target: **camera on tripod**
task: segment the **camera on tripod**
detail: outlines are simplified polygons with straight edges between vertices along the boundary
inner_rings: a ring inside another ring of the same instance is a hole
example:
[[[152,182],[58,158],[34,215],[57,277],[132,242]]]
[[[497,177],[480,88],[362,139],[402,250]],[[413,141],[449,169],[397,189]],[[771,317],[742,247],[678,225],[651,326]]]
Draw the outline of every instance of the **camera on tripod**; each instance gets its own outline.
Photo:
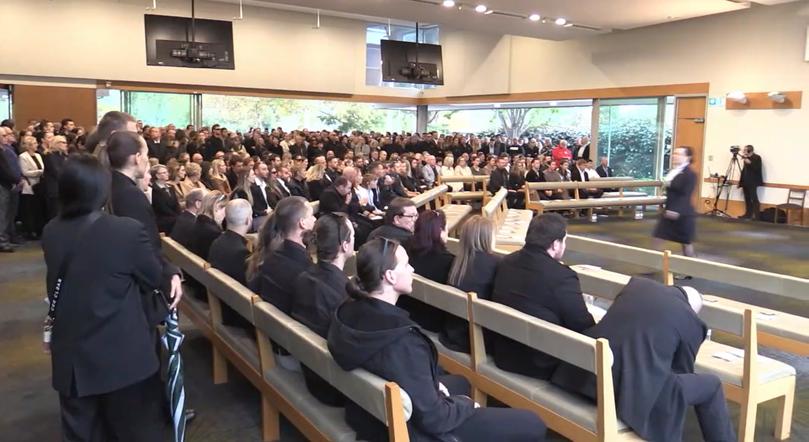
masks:
[[[732,145],[729,150],[733,155],[737,155],[739,153],[741,149],[739,145]]]

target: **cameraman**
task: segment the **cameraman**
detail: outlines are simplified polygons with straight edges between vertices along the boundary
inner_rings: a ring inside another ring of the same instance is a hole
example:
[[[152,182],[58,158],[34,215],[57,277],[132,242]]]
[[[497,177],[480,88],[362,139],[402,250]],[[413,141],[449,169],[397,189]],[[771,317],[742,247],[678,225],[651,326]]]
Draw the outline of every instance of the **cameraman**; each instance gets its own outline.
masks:
[[[746,145],[741,155],[744,165],[739,183],[739,187],[743,189],[745,201],[745,213],[741,218],[759,219],[759,201],[757,193],[757,188],[763,184],[762,167],[761,157],[754,153],[754,147],[751,145]]]

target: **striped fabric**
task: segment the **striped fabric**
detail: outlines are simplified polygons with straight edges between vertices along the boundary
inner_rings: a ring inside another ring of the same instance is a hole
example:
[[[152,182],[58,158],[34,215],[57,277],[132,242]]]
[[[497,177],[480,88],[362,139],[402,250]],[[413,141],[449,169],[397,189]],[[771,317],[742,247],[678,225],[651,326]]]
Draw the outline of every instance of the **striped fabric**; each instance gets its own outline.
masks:
[[[174,442],[183,442],[184,440],[186,421],[184,405],[185,405],[185,395],[183,377],[183,365],[181,355],[179,350],[184,338],[179,326],[177,310],[174,308],[166,319],[166,328],[162,340],[164,347],[168,350],[169,357],[166,388],[167,398],[169,402],[172,419],[174,434]]]

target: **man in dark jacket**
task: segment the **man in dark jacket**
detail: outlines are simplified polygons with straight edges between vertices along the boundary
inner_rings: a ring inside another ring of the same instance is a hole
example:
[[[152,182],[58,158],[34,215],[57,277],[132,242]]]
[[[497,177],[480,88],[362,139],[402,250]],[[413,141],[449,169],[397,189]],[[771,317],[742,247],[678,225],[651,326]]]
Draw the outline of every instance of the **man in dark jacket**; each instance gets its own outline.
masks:
[[[23,177],[17,156],[12,145],[14,141],[14,135],[12,130],[6,127],[0,127],[0,252],[14,252],[11,242],[21,242],[15,235],[14,225],[17,214],[20,194],[23,181]]]
[[[583,299],[579,281],[576,272],[560,262],[565,251],[566,221],[560,214],[552,213],[537,216],[532,220],[522,249],[507,256],[498,265],[492,295],[492,300],[538,318],[580,333],[593,326],[594,322],[592,315],[588,312]],[[505,370],[542,379],[549,379],[558,363],[558,359],[500,335],[495,338],[494,359],[497,366]]]
[[[197,216],[201,210],[201,206],[204,193],[203,189],[194,189],[185,196],[185,210],[178,215],[173,228],[170,234],[170,237],[189,250],[193,240],[193,230]]]
[[[245,286],[247,285],[246,276],[246,261],[250,253],[249,242],[245,236],[252,225],[252,208],[249,202],[243,199],[235,199],[227,203],[226,210],[227,229],[211,244],[207,259],[211,266],[220,270],[238,282]],[[243,327],[248,330],[252,329],[248,321],[224,303],[222,312],[224,324]]]
[[[604,178],[607,177],[611,177],[615,176],[613,169],[609,165],[609,161],[607,157],[603,156],[600,159],[600,165],[596,169],[596,171],[600,177]]]
[[[760,205],[757,192],[757,188],[763,185],[763,180],[762,161],[760,156],[754,153],[754,146],[748,145],[744,147],[744,152],[741,156],[744,163],[739,183],[739,187],[743,189],[745,201],[745,214],[740,218],[747,218],[758,219],[760,210]]]
[[[368,237],[368,241],[380,237],[396,241],[402,244],[406,242],[412,237],[415,227],[415,223],[418,217],[418,211],[413,201],[407,198],[397,197],[392,200],[388,207],[383,220],[384,224],[371,232]]]
[[[695,406],[704,441],[731,442],[737,440],[726,406],[720,379],[713,374],[694,374],[695,358],[706,335],[707,327],[697,315],[702,306],[702,297],[694,288],[669,286],[644,278],[632,278],[597,325],[583,332],[592,338],[608,338],[614,361],[612,369],[618,417],[645,440],[664,441],[681,441],[686,409],[690,404]],[[564,362],[554,373],[552,381],[565,389],[596,399],[596,379],[594,375]]]

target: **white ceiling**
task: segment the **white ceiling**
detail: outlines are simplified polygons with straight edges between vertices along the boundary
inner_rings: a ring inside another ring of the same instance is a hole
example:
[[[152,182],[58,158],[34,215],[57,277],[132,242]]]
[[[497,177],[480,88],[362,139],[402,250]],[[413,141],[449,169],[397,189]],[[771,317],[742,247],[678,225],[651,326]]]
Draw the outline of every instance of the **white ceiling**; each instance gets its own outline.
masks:
[[[629,29],[751,8],[751,2],[740,0],[455,0],[461,9],[440,7],[441,0],[245,0],[245,4],[308,12],[313,12],[320,8],[322,14],[383,21],[389,18],[397,21],[433,23],[453,28],[481,32],[518,35],[557,40],[573,39],[616,30]],[[502,14],[514,14],[525,17],[535,13],[550,19],[547,24]],[[472,9],[481,2],[496,13],[489,15],[477,13]],[[768,5],[792,2],[796,0],[756,0],[753,4]],[[563,17],[576,26],[566,28],[553,24],[553,19]],[[232,3],[236,0],[219,0]]]

